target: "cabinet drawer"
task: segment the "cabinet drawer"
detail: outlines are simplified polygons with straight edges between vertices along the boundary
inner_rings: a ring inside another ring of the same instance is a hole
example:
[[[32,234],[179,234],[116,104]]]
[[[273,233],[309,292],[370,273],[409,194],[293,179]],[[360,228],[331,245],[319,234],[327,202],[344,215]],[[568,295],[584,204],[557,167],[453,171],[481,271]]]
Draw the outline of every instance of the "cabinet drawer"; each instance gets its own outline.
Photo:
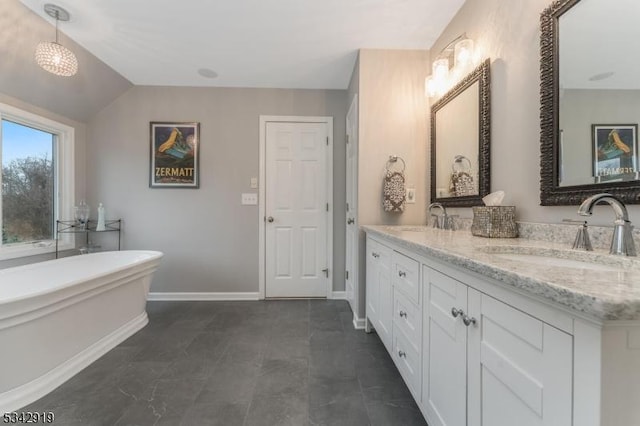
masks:
[[[388,247],[382,244],[375,240],[368,238],[367,241],[367,259],[378,262],[390,262],[392,255],[392,250]]]
[[[409,389],[417,402],[421,402],[421,370],[420,372],[421,363],[420,352],[415,350],[402,333],[394,333],[394,341],[392,357],[395,363]]]
[[[394,286],[405,294],[411,301],[417,305],[419,305],[420,296],[419,275],[420,266],[419,262],[398,252],[394,251],[393,254],[393,266],[392,273]]]
[[[419,351],[421,347],[422,325],[422,315],[419,307],[410,301],[405,295],[396,289],[394,292],[394,327],[404,333],[405,336],[416,351]]]

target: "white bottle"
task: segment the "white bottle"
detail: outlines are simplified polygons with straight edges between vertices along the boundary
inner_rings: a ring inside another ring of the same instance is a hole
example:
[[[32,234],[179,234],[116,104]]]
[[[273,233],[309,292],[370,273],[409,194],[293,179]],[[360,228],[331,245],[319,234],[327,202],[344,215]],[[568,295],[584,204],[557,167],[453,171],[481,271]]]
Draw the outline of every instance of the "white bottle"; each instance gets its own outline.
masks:
[[[96,229],[96,231],[105,231],[106,227],[105,226],[105,209],[102,203],[99,203],[98,210],[98,219]]]

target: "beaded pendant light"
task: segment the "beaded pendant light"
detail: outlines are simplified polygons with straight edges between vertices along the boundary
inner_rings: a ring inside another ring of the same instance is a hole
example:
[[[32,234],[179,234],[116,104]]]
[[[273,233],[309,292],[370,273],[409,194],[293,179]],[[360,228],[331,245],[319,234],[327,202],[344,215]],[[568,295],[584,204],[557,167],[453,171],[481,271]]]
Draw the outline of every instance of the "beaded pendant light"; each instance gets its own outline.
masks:
[[[70,50],[58,43],[58,21],[69,21],[70,15],[65,9],[53,4],[45,4],[44,9],[47,14],[56,19],[56,33],[55,42],[40,42],[37,47],[35,53],[35,59],[37,64],[44,69],[49,72],[59,76],[72,76],[76,74],[78,70],[78,62],[76,57]]]

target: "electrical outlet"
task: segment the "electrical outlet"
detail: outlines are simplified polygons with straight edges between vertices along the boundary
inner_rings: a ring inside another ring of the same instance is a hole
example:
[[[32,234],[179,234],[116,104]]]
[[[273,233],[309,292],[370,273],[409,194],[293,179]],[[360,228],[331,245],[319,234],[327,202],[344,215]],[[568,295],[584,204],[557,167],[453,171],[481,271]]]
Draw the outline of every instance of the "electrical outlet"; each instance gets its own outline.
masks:
[[[415,188],[406,188],[406,203],[409,204],[414,204],[416,201],[416,192]]]
[[[244,205],[257,205],[258,203],[258,194],[254,193],[242,193],[241,198],[241,204]]]
[[[250,188],[255,189],[259,188],[258,187],[258,179],[256,177],[252,177],[250,180]]]

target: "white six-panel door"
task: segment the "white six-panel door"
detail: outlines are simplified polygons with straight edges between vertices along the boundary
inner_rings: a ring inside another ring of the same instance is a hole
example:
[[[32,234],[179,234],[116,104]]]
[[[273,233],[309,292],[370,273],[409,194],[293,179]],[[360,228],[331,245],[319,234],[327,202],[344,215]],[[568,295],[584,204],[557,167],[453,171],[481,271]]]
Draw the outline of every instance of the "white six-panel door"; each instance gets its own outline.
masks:
[[[328,134],[327,123],[267,122],[266,126],[265,155],[266,178],[265,197],[265,294],[266,298],[277,297],[327,297],[328,274],[324,270],[328,267],[327,250],[327,196],[326,192],[327,172],[326,158]]]

